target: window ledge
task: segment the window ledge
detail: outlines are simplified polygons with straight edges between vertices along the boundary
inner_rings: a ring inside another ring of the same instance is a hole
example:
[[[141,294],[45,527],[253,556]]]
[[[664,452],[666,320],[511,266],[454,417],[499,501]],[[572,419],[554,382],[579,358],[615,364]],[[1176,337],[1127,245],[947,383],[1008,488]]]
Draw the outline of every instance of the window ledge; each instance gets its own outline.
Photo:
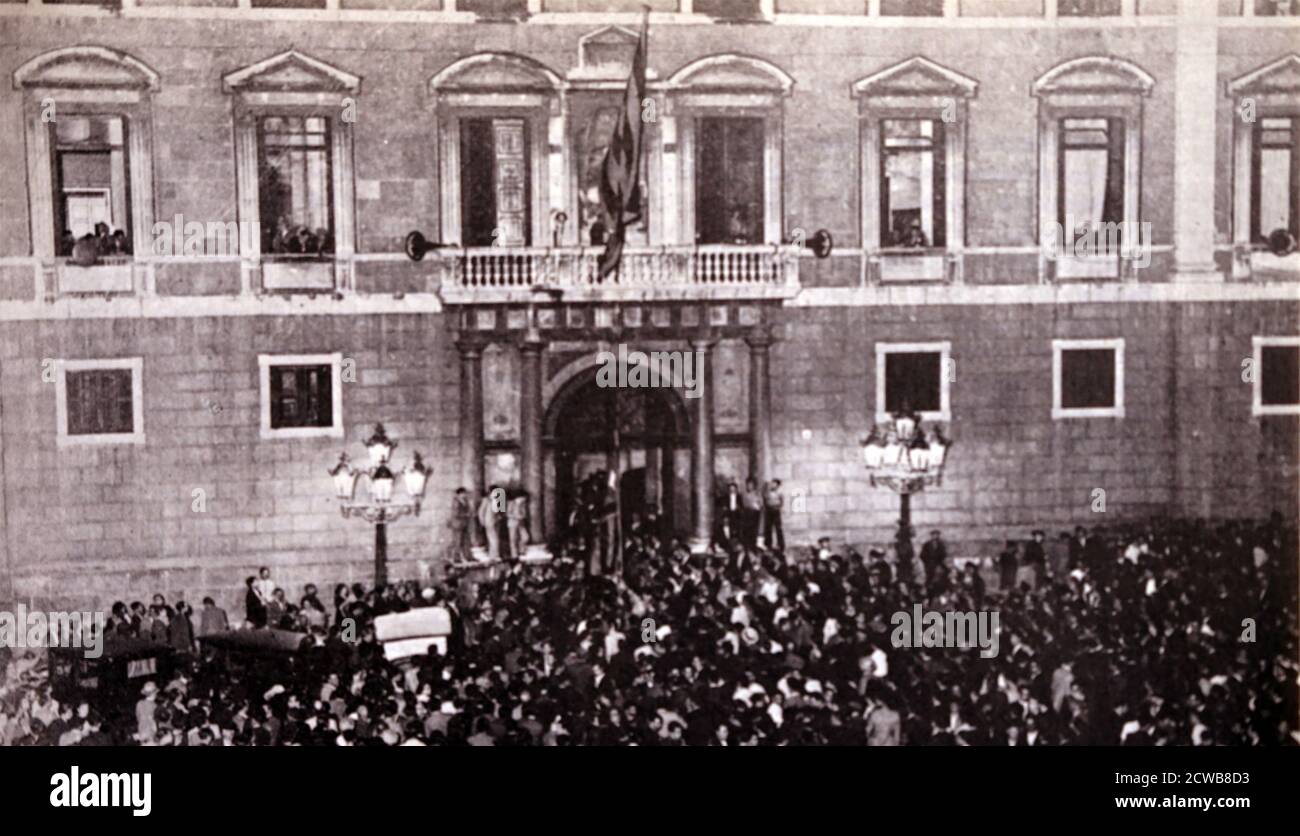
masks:
[[[1275,405],[1256,405],[1252,407],[1252,416],[1258,417],[1271,416],[1293,416],[1300,415],[1300,404],[1277,404]]]
[[[899,249],[882,250],[877,253],[879,265],[879,279],[881,283],[910,282],[944,282],[948,279],[947,263],[951,253],[943,249],[927,248],[920,248],[915,250]]]
[[[263,258],[261,263],[262,275],[262,288],[268,291],[302,291],[333,292],[336,287],[336,259],[320,260],[315,259],[285,260]]]
[[[318,438],[344,438],[344,428],[340,425],[325,427],[305,427],[275,428],[261,427],[260,436],[263,440],[303,439]]]
[[[915,412],[918,419],[923,422],[941,423],[950,424],[952,421],[951,414],[951,410],[924,410]],[[880,424],[890,424],[894,421],[896,416],[892,413],[882,410],[876,410],[876,422]]]
[[[1118,254],[1096,254],[1094,255],[1058,255],[1054,260],[1056,278],[1065,280],[1078,279],[1101,279],[1118,280],[1121,275],[1120,258]]]
[[[57,438],[57,447],[62,448],[81,446],[92,446],[117,444],[142,445],[146,443],[145,432],[121,433],[86,434],[67,435],[61,432]]]
[[[1079,408],[1052,407],[1052,420],[1080,418],[1125,418],[1125,411],[1123,407],[1101,407]]]
[[[1259,271],[1295,273],[1300,273],[1300,252],[1295,252],[1285,255],[1276,255],[1267,251],[1255,250],[1251,252],[1250,263],[1252,272]]]
[[[63,259],[59,260],[56,268],[57,292],[59,296],[79,294],[130,294],[135,292],[134,262],[131,257],[119,257],[108,261],[89,266],[78,265]]]

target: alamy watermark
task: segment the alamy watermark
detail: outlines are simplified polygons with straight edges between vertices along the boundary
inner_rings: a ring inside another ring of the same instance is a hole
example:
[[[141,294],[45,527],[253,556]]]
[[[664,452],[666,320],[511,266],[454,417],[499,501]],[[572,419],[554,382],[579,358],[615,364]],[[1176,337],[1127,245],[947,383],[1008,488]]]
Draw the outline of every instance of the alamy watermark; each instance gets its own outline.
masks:
[[[981,658],[995,658],[999,653],[1000,611],[945,611],[925,611],[919,603],[914,605],[912,612],[898,610],[891,618],[892,627],[891,642],[894,648],[931,648],[944,647],[967,648],[979,647]]]
[[[237,256],[243,253],[253,252],[261,238],[260,223],[253,221],[186,221],[183,215],[176,214],[172,221],[155,221],[151,230],[150,254],[157,256]]]
[[[1078,219],[1067,213],[1064,224],[1054,222],[1044,228],[1042,246],[1045,257],[1052,261],[1064,257],[1084,257],[1117,255],[1137,268],[1147,267],[1151,264],[1152,231],[1150,222],[1119,221],[1100,222]]]
[[[655,388],[682,388],[687,399],[702,397],[704,362],[703,351],[629,351],[627,344],[619,344],[617,352],[603,350],[597,354],[598,369],[596,380],[598,386],[604,388]]]
[[[63,648],[84,648],[86,659],[98,659],[102,655],[106,617],[104,612],[29,611],[25,605],[19,604],[15,611],[0,611],[0,646],[16,649]]]

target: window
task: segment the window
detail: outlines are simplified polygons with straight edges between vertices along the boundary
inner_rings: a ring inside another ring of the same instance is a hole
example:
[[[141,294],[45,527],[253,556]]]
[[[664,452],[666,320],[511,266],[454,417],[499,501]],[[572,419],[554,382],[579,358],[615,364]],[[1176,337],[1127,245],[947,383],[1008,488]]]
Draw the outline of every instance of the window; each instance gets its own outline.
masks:
[[[764,124],[762,119],[745,117],[706,117],[699,120],[696,171],[696,197],[697,241],[701,244],[761,244],[764,237],[763,223],[765,203],[764,184]]]
[[[1289,54],[1238,77],[1228,84],[1228,92],[1233,108],[1233,149],[1232,266],[1234,278],[1295,279],[1300,269],[1300,253],[1295,242],[1300,241],[1300,54]]]
[[[317,355],[259,355],[261,406],[261,437],[268,438],[343,437],[341,376],[342,354]]]
[[[969,101],[977,94],[978,82],[923,58],[914,57],[855,82],[852,89],[859,102],[862,170],[861,197],[862,246],[868,252],[868,280],[872,282],[917,281],[961,281],[963,264],[965,185],[965,136]]]
[[[128,54],[92,45],[53,49],[26,62],[13,73],[14,86],[22,91],[25,131],[28,214],[32,255],[44,265],[37,272],[36,296],[43,300],[76,293],[129,293],[150,290],[151,271],[134,263],[133,250],[149,239],[153,230],[152,95],[160,89],[159,74]]]
[[[1070,60],[1046,72],[1034,83],[1034,94],[1039,100],[1039,197],[1040,275],[1045,282],[1056,279],[1132,279],[1137,268],[1149,264],[1149,232],[1140,224],[1141,146],[1143,100],[1154,88],[1155,79],[1134,64],[1110,56],[1091,56]]]
[[[315,258],[331,256],[333,248],[329,118],[319,116],[263,116],[258,121],[259,137],[258,182],[260,228],[263,254],[286,258]]]
[[[726,20],[742,20],[757,19],[762,17],[762,3],[758,0],[695,0],[693,8],[695,13],[707,15],[716,18]]]
[[[64,117],[49,124],[52,132],[55,228],[59,233],[55,246],[59,256],[71,257],[77,241],[89,238],[95,246],[78,251],[79,258],[90,264],[93,256],[104,257],[130,254],[130,179],[125,138],[126,122],[121,116],[85,115]]]
[[[662,187],[651,193],[669,196],[662,208],[662,227],[665,243],[712,245],[776,245],[787,240],[782,194],[784,100],[793,92],[794,80],[790,75],[768,61],[732,52],[698,58],[673,73],[662,85],[670,92],[656,127],[658,143],[649,146],[651,167],[659,166]]]
[[[1083,250],[1091,254],[1118,254],[1124,210],[1124,125],[1122,118],[1064,118],[1059,123],[1060,148],[1059,153],[1058,223],[1076,253]]]
[[[1057,0],[1057,15],[1062,16],[1118,16],[1122,14],[1122,0]]]
[[[911,248],[942,247],[946,245],[945,213],[946,183],[943,122],[935,119],[881,119],[881,218],[880,246]]]
[[[346,116],[360,92],[360,78],[293,49],[223,75],[223,87],[233,98],[238,208],[238,222],[261,231],[248,243],[241,241],[241,292],[284,291],[326,292],[351,289],[356,227],[353,168],[353,121]]]
[[[460,121],[462,222],[463,242],[466,246],[528,246],[531,240],[528,125],[523,118],[469,118]]]
[[[880,15],[885,16],[944,16],[944,0],[880,0]]]
[[[1258,16],[1295,16],[1300,14],[1300,4],[1293,0],[1245,0],[1249,4],[1253,4],[1254,14]]]
[[[57,441],[59,446],[112,443],[140,444],[144,442],[141,381],[142,375],[142,358],[60,361],[56,364],[56,387]]]
[[[600,245],[604,243],[606,234],[604,209],[600,194],[603,161],[611,140],[620,109],[614,106],[597,105],[588,109],[578,103],[571,103],[570,115],[574,122],[573,145],[575,149],[578,214],[578,239],[581,244]],[[654,142],[654,125],[647,125],[643,148],[639,195],[640,203],[639,219],[625,227],[625,241],[632,246],[646,246],[649,242],[649,228],[651,217],[649,196],[653,193],[648,187],[650,159]],[[626,78],[626,70],[621,75]]]
[[[1258,244],[1264,244],[1280,230],[1288,233],[1295,239],[1300,240],[1300,218],[1297,211],[1297,203],[1300,192],[1300,144],[1296,139],[1296,130],[1300,117],[1262,117],[1253,124],[1251,170],[1251,240]]]
[[[880,422],[888,421],[893,414],[912,410],[925,420],[950,421],[949,388],[954,368],[950,355],[951,343],[945,341],[929,343],[876,343],[876,420]]]
[[[1291,415],[1300,414],[1300,337],[1254,337],[1252,341],[1254,369],[1252,415]]]
[[[532,59],[510,53],[480,52],[456,60],[433,75],[428,82],[430,97],[437,108],[441,242],[458,245],[519,247],[554,240],[559,211],[571,218],[570,147],[565,141],[566,113],[559,100],[564,81],[552,70]],[[576,243],[577,222],[565,223],[561,244]]]
[[[527,0],[459,0],[456,7],[458,11],[472,12],[485,20],[501,20],[520,19],[528,17],[528,5]]]
[[[291,8],[314,9],[322,9],[326,8],[326,0],[251,0],[251,6],[255,8]]]
[[[1124,341],[1120,339],[1096,340],[1053,340],[1053,398],[1052,415],[1054,419],[1085,417],[1124,417]]]

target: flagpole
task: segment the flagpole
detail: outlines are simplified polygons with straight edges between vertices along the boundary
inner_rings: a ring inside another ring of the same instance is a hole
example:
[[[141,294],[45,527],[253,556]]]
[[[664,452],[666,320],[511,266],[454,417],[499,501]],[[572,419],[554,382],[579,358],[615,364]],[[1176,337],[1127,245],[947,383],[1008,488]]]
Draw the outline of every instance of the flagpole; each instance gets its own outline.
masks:
[[[622,539],[621,476],[621,459],[619,426],[621,421],[619,406],[619,387],[613,387],[613,407],[614,417],[612,438],[614,449],[613,456],[614,460],[613,483],[615,511],[615,534],[613,548],[615,571],[621,578],[623,565]]]

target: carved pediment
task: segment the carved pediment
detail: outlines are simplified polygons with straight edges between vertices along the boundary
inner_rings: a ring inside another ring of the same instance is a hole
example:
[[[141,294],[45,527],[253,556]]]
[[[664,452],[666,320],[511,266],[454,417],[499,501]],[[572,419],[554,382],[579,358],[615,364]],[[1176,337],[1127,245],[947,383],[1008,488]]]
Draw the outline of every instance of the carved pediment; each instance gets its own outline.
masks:
[[[860,97],[891,96],[941,96],[974,97],[979,82],[918,55],[855,82],[852,87],[853,94]]]
[[[1033,91],[1036,96],[1056,93],[1077,94],[1122,93],[1148,95],[1156,82],[1152,76],[1131,62],[1109,56],[1091,56],[1071,60],[1059,65],[1046,73],[1035,82]]]
[[[291,49],[223,76],[223,88],[228,92],[242,91],[253,92],[273,91],[278,92],[309,92],[340,91],[352,93],[359,92],[361,78],[303,53]]]
[[[596,30],[580,38],[578,52],[578,66],[567,72],[567,79],[578,83],[607,82],[624,82],[629,76],[639,37],[636,32],[621,26],[609,25]],[[654,80],[657,76],[655,70],[647,68],[647,79]]]
[[[144,63],[125,53],[97,46],[76,46],[45,52],[25,63],[14,72],[13,85],[16,90],[26,87],[90,87],[158,90],[160,85],[158,74]]]
[[[582,37],[579,41],[579,67],[588,69],[611,65],[621,67],[625,73],[630,67],[639,37],[635,32],[623,27],[611,25],[597,30]]]
[[[484,52],[461,58],[440,71],[431,78],[429,84],[430,90],[435,93],[455,90],[479,92],[507,90],[555,90],[564,87],[562,79],[552,70],[534,59],[513,53],[495,52]]]
[[[1300,54],[1291,54],[1250,72],[1228,83],[1229,95],[1235,95],[1278,93],[1300,94]]]
[[[738,54],[721,54],[700,59],[681,68],[667,80],[671,87],[706,90],[762,90],[789,95],[794,84],[794,79],[778,67],[762,59]]]

